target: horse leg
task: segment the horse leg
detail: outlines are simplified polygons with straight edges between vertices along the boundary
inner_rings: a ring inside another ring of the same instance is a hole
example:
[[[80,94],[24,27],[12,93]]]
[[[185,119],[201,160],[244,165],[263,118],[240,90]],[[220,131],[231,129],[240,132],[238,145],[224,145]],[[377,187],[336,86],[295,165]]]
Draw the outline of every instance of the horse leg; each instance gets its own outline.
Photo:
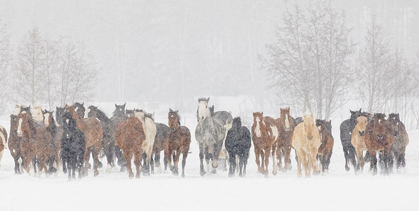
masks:
[[[400,153],[399,158],[400,166],[404,168],[405,168],[406,164],[405,159],[405,152],[401,152],[403,153]]]
[[[84,159],[83,174],[83,176],[88,176],[88,169],[92,167],[91,166],[89,162],[90,156],[90,152],[89,148],[86,148],[85,150]]]
[[[301,150],[300,148],[300,150],[296,150],[296,156],[298,157],[297,161],[297,165],[298,173],[297,172],[298,177],[302,177],[302,164],[303,156]]]
[[[243,166],[244,168],[245,159],[243,154],[240,154],[239,159],[239,177],[243,177]]]
[[[232,177],[234,176],[236,161],[236,155],[235,157],[234,153],[230,153],[229,151],[229,165],[230,163],[229,170],[229,175],[227,176]]]
[[[266,148],[264,149],[265,153],[265,159],[264,157],[265,165],[265,178],[268,178],[269,177],[268,173],[269,173],[268,169],[270,154],[271,147]]]
[[[93,148],[93,154],[92,152],[94,164],[94,175],[95,177],[99,175],[99,173],[98,168],[100,163],[99,160],[99,155],[101,148],[101,142],[97,142]]]
[[[140,150],[135,152],[134,157],[134,163],[136,167],[136,176],[134,176],[138,179],[140,178],[141,172],[141,158],[142,154],[141,151],[141,147]],[[131,176],[130,177],[131,179]]]
[[[152,151],[152,153],[150,157],[150,166],[151,174],[152,174],[156,173],[154,171],[154,167],[155,163],[154,158],[156,156],[154,151]]]
[[[162,173],[162,170],[160,160],[160,152],[156,152],[155,155],[155,161],[154,159],[155,164],[158,169],[157,168],[157,173],[160,174]]]
[[[265,165],[265,150],[263,149],[260,150],[261,158],[261,162],[262,162],[261,164],[262,172],[260,173],[265,174],[265,168],[266,170]]]
[[[117,158],[117,163],[121,168],[120,167],[120,172],[126,171],[125,170],[126,166],[126,162],[124,158],[123,154],[121,150],[118,146],[115,145],[114,147],[114,151],[115,155]]]
[[[349,152],[348,147],[345,147],[344,145],[343,149],[345,160],[345,170],[348,171],[350,170],[349,165],[348,166],[349,162]]]
[[[351,145],[349,148],[349,157],[353,167],[356,168],[357,164],[356,161],[356,157],[355,159],[356,155],[355,148]]]
[[[362,172],[364,166],[363,151],[358,147],[355,148],[356,152],[357,160],[358,160],[357,165],[355,169],[355,173],[359,171],[361,169]]]
[[[376,153],[377,152],[373,151],[369,153],[370,155],[370,170],[374,171],[373,172],[373,175],[376,175],[377,173],[377,160]]]
[[[332,154],[332,151],[330,151],[327,156],[326,159],[326,165],[325,163],[326,167],[326,172],[328,173],[330,162]]]
[[[178,171],[178,166],[180,155],[180,149],[178,149],[175,151],[174,162],[174,169],[173,174],[176,176],[178,176],[179,170]]]
[[[126,163],[126,166],[129,174],[129,178],[132,179],[134,176],[131,165],[132,155],[131,150],[126,150],[128,151],[123,153]],[[140,156],[141,158],[141,155]],[[141,164],[141,161],[140,162]]]
[[[272,169],[272,174],[275,175],[277,174],[277,170],[276,168],[277,166],[276,157],[277,159],[276,155],[276,151],[277,147],[276,144],[273,144],[271,149],[272,163],[273,171]]]
[[[291,156],[291,146],[285,146],[284,148],[285,154],[284,161],[285,165],[284,169],[285,167],[285,171],[293,169],[292,168],[290,154]]]
[[[254,151],[255,151],[256,163],[258,167],[258,171],[263,174],[263,168],[262,170],[260,162],[261,154],[261,153],[259,149],[255,148]]]

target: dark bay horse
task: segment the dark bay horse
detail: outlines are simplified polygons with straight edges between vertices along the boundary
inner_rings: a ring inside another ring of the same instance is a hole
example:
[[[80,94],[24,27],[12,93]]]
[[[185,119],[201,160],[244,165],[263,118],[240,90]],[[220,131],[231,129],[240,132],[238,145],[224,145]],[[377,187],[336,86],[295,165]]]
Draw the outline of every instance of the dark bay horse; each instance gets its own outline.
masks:
[[[166,145],[165,156],[170,169],[174,175],[178,175],[179,171],[178,168],[178,164],[181,153],[183,157],[182,160],[182,177],[185,177],[185,171],[184,173],[186,163],[186,159],[188,155],[189,150],[191,141],[191,135],[189,130],[186,126],[181,126],[180,121],[180,117],[177,110],[175,111],[169,109],[168,118],[169,127],[171,131],[169,136],[169,140]],[[172,155],[173,157],[173,166],[172,163]]]
[[[156,127],[157,131],[154,144],[153,147],[153,152],[150,163],[151,168],[151,172],[153,175],[154,171],[154,166],[158,168],[158,173],[161,173],[160,155],[161,151],[164,151],[167,143],[169,140],[171,131],[169,127],[167,125],[160,123],[156,123]],[[164,168],[166,171],[167,167],[167,160],[163,158],[164,162]]]
[[[329,169],[330,160],[333,152],[334,140],[334,139],[331,132],[331,120],[327,121],[325,120],[321,120],[317,119],[316,122],[316,127],[318,127],[320,135],[321,144],[318,150],[318,158],[320,161],[322,167],[322,171],[323,173],[327,173]]]
[[[83,119],[85,116],[85,112],[86,110],[84,106],[84,102],[82,103],[78,103],[77,101],[74,105],[75,107],[75,111],[76,111],[78,116]]]
[[[403,167],[404,168],[406,164],[405,157],[406,146],[409,144],[409,139],[408,134],[404,125],[400,120],[399,115],[400,114],[397,114],[393,113],[389,115],[388,120],[394,135],[395,140],[391,148],[392,156],[395,160],[397,170],[401,167]]]
[[[115,166],[114,162],[115,146],[115,133],[116,127],[109,117],[108,119],[106,114],[95,106],[91,105],[87,109],[85,113],[85,118],[95,118],[99,119],[103,129],[103,138],[102,147],[104,152],[106,156],[108,165],[111,167]],[[122,158],[120,157],[119,156],[118,160]]]
[[[228,131],[226,139],[226,149],[229,154],[229,160],[230,164],[229,171],[229,175],[230,177],[234,176],[237,163],[236,159],[239,159],[239,176],[242,177],[246,175],[246,168],[250,150],[251,146],[251,137],[249,129],[246,127],[241,125],[241,121],[240,117],[233,118],[232,128]]]
[[[290,114],[290,108],[288,107],[289,108],[280,109],[280,116],[276,121],[278,126],[279,136],[278,147],[277,151],[278,161],[278,169],[284,171],[291,170],[292,166],[291,165],[291,159],[290,157],[292,145],[292,137],[295,126],[294,127],[294,122],[291,117]],[[282,167],[282,159],[284,159],[284,167]]]
[[[81,179],[82,173],[81,171],[84,163],[85,151],[86,147],[85,136],[83,132],[76,127],[76,121],[70,112],[66,112],[63,116],[63,131],[61,139],[61,156],[63,164],[63,170],[65,174],[68,167],[68,180],[75,179],[75,172],[78,171],[78,178]]]
[[[79,116],[75,110],[75,105],[70,106],[66,105],[65,109],[72,114],[73,119],[75,119],[77,128],[83,132],[85,136],[85,145],[86,147],[85,152],[84,165],[83,174],[87,175],[87,163],[90,157],[90,152],[92,153],[94,161],[94,176],[97,176],[99,173],[98,169],[99,165],[99,161],[98,156],[100,152],[103,138],[103,131],[102,126],[99,120],[95,118],[83,119]]]
[[[117,126],[115,134],[116,140],[116,145],[121,149],[126,162],[126,166],[129,174],[129,178],[133,178],[134,176],[131,165],[132,159],[134,157],[134,163],[136,167],[136,178],[140,178],[141,170],[142,146],[143,142],[145,141],[146,137],[141,121],[137,118],[133,116],[121,121]]]
[[[373,173],[373,175],[377,175],[377,158],[376,156],[377,152],[382,151],[383,166],[382,173],[386,174],[390,173],[391,169],[390,163],[391,159],[390,151],[395,139],[394,137],[394,133],[389,122],[385,119],[385,115],[380,113],[375,113],[372,120],[367,124],[365,136],[365,141],[371,161],[370,162],[370,169]]]
[[[348,171],[350,170],[349,165],[350,161],[355,169],[357,165],[355,158],[356,154],[354,146],[351,143],[352,136],[352,132],[355,127],[356,123],[357,125],[357,121],[356,119],[362,114],[361,109],[358,111],[350,111],[351,114],[350,119],[345,120],[341,123],[340,128],[340,136],[343,149],[345,158],[345,170]]]
[[[53,115],[54,111],[50,111],[44,110],[43,114],[44,118],[44,125],[46,128],[48,132],[50,132],[53,139],[54,146],[56,147],[56,154],[55,156],[48,159],[47,163],[49,167],[48,173],[54,173],[56,172],[60,162],[61,141],[63,132],[63,127],[58,125],[55,120]],[[56,168],[52,165],[56,164],[57,168]]]
[[[21,174],[21,165],[18,160],[21,160],[21,155],[20,140],[21,138],[17,135],[18,123],[18,115],[16,115],[12,114],[11,116],[10,114],[10,134],[8,143],[8,147],[13,158],[15,165],[15,174]]]

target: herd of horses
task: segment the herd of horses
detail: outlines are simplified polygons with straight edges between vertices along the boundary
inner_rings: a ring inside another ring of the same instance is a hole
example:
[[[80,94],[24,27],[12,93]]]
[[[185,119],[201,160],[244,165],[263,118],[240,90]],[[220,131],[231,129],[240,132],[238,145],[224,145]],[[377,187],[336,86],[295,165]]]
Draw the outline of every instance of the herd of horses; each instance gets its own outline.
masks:
[[[94,177],[103,166],[99,158],[103,154],[106,158],[108,170],[116,165],[120,166],[120,171],[127,171],[130,179],[134,177],[132,162],[135,166],[135,177],[140,178],[141,174],[148,176],[156,172],[161,173],[160,155],[163,151],[164,170],[170,169],[175,176],[179,174],[179,161],[182,154],[182,177],[185,177],[185,168],[191,142],[191,134],[189,129],[181,124],[179,112],[169,109],[168,116],[168,125],[154,122],[154,115],[139,109],[126,109],[124,105],[115,105],[115,109],[110,118],[96,106],[85,107],[83,102],[63,107],[57,107],[55,112],[44,110],[39,106],[30,107],[16,106],[10,118],[9,136],[5,128],[0,126],[0,162],[4,151],[8,147],[15,164],[15,174],[28,172],[52,174],[57,172],[60,167],[70,180],[75,179],[77,173],[79,179],[88,174],[88,169],[93,167]],[[299,177],[301,177],[303,168],[305,176],[328,172],[334,144],[331,121],[315,119],[312,112],[306,111],[302,117],[293,118],[290,114],[290,108],[281,108],[279,118],[268,117],[261,112],[253,112],[253,124],[250,130],[242,124],[240,117],[233,118],[229,111],[214,111],[214,106],[209,106],[209,98],[199,98],[196,115],[197,123],[195,130],[195,138],[199,147],[200,175],[204,176],[208,172],[215,174],[220,162],[224,162],[224,170],[228,170],[230,177],[234,176],[237,170],[240,177],[245,176],[250,149],[253,145],[258,171],[266,177],[269,176],[269,163],[272,159],[272,174],[276,175],[278,170],[285,172],[291,169],[291,150],[295,150]],[[397,170],[406,166],[405,153],[409,140],[404,124],[401,122],[398,114],[390,114],[388,118],[382,113],[371,114],[360,111],[350,111],[351,117],[340,124],[340,135],[345,158],[345,169],[349,172],[351,163],[356,172],[362,171],[366,162],[370,162],[370,170],[375,176],[378,163],[383,174],[391,174],[395,163]],[[93,166],[89,163],[92,154]]]

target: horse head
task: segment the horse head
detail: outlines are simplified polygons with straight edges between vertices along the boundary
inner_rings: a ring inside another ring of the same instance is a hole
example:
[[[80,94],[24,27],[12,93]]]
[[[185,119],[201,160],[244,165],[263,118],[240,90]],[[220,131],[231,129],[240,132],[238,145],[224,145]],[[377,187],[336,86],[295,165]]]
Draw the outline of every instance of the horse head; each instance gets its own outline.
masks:
[[[314,124],[314,120],[313,113],[309,112],[311,111],[306,111],[303,116],[303,124],[306,137],[310,140],[312,140],[314,136],[313,137],[313,132],[315,127]]]
[[[126,117],[126,108],[125,110],[126,103],[122,104],[124,105],[119,105],[115,104],[115,109],[113,113],[113,116],[116,117]]]
[[[180,117],[178,113],[178,110],[174,111],[173,110],[169,108],[168,118],[168,122],[169,128],[175,129],[179,127],[181,125],[180,122]]]
[[[357,118],[357,123],[355,127],[358,132],[360,136],[364,136],[365,134],[368,122],[368,118],[362,115]]]
[[[85,117],[85,110],[84,103],[85,102],[81,103],[76,102],[74,105],[75,107],[75,111],[76,111],[78,116],[82,119]]]
[[[373,131],[376,135],[379,141],[382,142],[383,142],[385,137],[387,134],[387,120],[385,119],[386,115],[381,113],[375,113],[374,116],[374,124]]]
[[[126,109],[126,115],[125,113],[126,118],[133,117],[135,116],[134,111],[133,109]]]
[[[53,113],[55,111],[50,111],[44,110],[43,114],[44,112],[43,118],[44,116],[44,126],[48,127],[53,124],[54,124]]]
[[[266,127],[265,126],[263,112],[253,112],[253,119],[255,127],[255,131],[254,131],[257,137],[261,137],[262,135],[262,131],[266,131]]]
[[[403,128],[404,130],[404,124],[400,121],[399,114],[397,113],[391,113],[388,118],[388,122],[394,134],[394,136],[397,136],[399,132],[399,130]]]
[[[61,107],[56,107],[56,120],[59,125],[63,125],[63,116],[65,112],[65,108]]]
[[[198,122],[202,122],[205,118],[211,115],[208,105],[209,99],[211,98],[200,98],[198,99],[198,103],[197,116]]]
[[[41,106],[34,106],[31,113],[32,113],[33,118],[35,121],[35,122],[39,123],[44,121],[44,112]]]
[[[24,111],[23,111],[17,116],[18,120],[17,134],[20,138],[21,137],[24,135],[31,137],[32,134],[36,132],[33,123],[33,121],[31,113]]]
[[[287,131],[290,131],[291,129],[292,118],[290,116],[290,108],[288,107],[284,109],[282,107],[280,110],[280,118],[282,121],[280,123],[283,128]]]
[[[86,119],[87,118],[98,118],[98,107],[96,106],[90,105],[92,106],[89,106],[86,110],[84,118]]]

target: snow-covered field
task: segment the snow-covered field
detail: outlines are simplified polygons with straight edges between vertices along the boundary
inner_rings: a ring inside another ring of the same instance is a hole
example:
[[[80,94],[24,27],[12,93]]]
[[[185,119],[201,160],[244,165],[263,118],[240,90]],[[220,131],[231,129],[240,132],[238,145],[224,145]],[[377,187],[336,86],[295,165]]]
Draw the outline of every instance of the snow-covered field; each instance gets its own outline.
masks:
[[[101,168],[99,176],[94,177],[91,169],[88,176],[80,181],[67,182],[67,176],[61,172],[56,175],[36,177],[27,174],[19,175],[14,175],[14,166],[13,161],[8,150],[5,151],[0,170],[0,211],[19,210],[135,210],[267,210],[419,210],[419,206],[416,202],[419,185],[419,143],[415,140],[419,139],[419,130],[409,131],[410,143],[407,149],[406,157],[407,167],[402,173],[394,173],[389,176],[378,175],[374,176],[368,173],[369,163],[363,174],[355,175],[352,169],[347,173],[344,168],[344,158],[339,137],[339,126],[341,119],[333,120],[333,134],[335,142],[329,173],[308,178],[298,178],[295,159],[292,160],[293,169],[285,173],[281,172],[275,176],[271,175],[268,180],[257,172],[253,150],[249,159],[246,178],[229,178],[226,172],[219,171],[216,175],[207,175],[203,178],[199,174],[198,146],[193,136],[185,171],[186,178],[174,176],[169,172],[153,175],[139,179],[129,179],[127,173],[120,173],[117,167],[106,173],[106,168]],[[180,111],[182,115],[182,125],[186,122],[186,126],[193,132],[196,125],[196,119],[193,112],[187,113]],[[167,123],[167,111],[156,112],[156,121]],[[9,118],[7,114],[0,118],[0,124],[9,129]],[[106,108],[109,115],[113,104]],[[106,163],[104,158],[101,162]]]

